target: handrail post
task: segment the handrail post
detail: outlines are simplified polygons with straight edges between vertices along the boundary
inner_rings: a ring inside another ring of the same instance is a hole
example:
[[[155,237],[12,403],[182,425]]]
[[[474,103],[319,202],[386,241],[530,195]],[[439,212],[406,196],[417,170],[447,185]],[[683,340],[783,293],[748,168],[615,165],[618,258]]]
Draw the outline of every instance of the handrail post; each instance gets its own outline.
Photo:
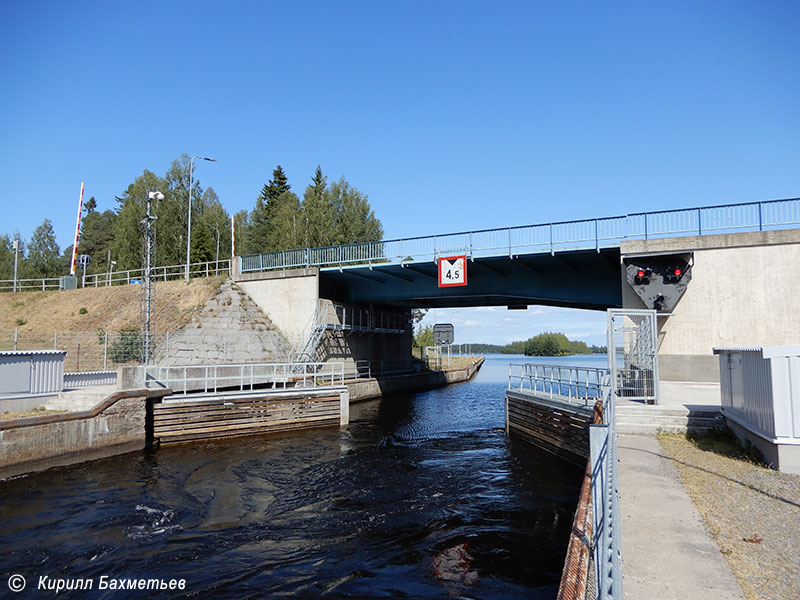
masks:
[[[702,217],[701,208],[697,208],[698,229],[698,235],[702,235],[702,220],[701,222]]]
[[[762,216],[762,203],[758,201],[758,211],[759,227],[759,231],[763,231]]]

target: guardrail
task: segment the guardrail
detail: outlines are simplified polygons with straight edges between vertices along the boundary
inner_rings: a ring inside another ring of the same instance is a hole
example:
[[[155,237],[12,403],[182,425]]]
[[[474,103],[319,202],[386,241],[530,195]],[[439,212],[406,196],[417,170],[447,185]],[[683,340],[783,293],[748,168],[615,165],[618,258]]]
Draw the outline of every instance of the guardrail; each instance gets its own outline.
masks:
[[[619,246],[620,242],[628,240],[766,230],[800,225],[800,198],[631,214],[621,216],[484,230],[319,248],[311,248],[271,252],[240,257],[240,271],[245,272],[317,266],[321,267],[342,266],[350,264],[400,264],[433,261],[444,252],[448,254],[462,253],[474,258],[497,256],[593,249]]]
[[[615,427],[615,394],[611,392],[610,377],[603,382],[602,405],[603,423],[590,425],[590,460],[593,514],[593,549],[595,565],[596,587],[596,598],[600,600],[623,600],[623,579],[621,557],[621,528],[622,524],[620,515],[617,447]]]
[[[587,405],[592,404],[604,394],[603,382],[608,378],[608,369],[545,364],[537,363],[513,363],[509,365],[508,382],[508,389],[526,389],[539,392],[545,397],[573,402],[578,402]]]
[[[376,361],[364,360],[355,362],[355,372],[357,377],[364,377],[368,378],[402,374],[421,371],[425,366],[424,360],[413,359],[375,360]]]
[[[122,285],[143,282],[144,274],[144,269],[134,269],[99,273],[83,276],[77,275],[80,287],[83,280],[83,287],[102,287],[114,285]],[[23,291],[37,291],[56,290],[60,289],[60,278],[17,279],[15,284],[14,280],[0,280],[0,292]],[[215,276],[230,273],[231,259],[196,263],[190,264],[190,277],[204,277]],[[159,281],[177,280],[185,278],[185,264],[156,267],[151,268],[152,280]]]
[[[316,388],[321,386],[344,385],[344,362],[333,363],[255,363],[175,366],[144,366],[146,382],[148,386],[154,383],[185,395],[190,392],[214,393],[224,390],[253,391],[257,386],[266,385],[284,389]]]

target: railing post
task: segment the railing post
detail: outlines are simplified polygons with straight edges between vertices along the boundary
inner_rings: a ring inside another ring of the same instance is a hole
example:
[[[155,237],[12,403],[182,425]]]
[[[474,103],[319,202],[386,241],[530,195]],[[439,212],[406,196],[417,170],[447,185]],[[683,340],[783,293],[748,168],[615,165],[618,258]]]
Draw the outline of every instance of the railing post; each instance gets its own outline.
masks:
[[[598,223],[598,219],[594,219],[595,232],[596,250],[599,254],[600,249],[599,248],[599,234]]]
[[[698,235],[702,235],[702,223],[701,221],[702,217],[701,208],[697,209],[698,229]]]
[[[758,211],[759,227],[759,231],[763,231],[762,216],[762,204],[760,201],[758,204]]]

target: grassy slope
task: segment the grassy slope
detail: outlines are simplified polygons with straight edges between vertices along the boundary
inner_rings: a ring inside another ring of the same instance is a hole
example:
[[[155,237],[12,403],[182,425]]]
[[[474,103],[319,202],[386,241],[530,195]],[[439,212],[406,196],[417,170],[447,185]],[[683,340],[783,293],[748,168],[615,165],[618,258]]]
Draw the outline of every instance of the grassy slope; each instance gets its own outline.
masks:
[[[93,332],[100,328],[109,331],[118,331],[125,328],[138,328],[143,291],[141,284],[62,291],[0,293],[0,330],[12,330],[18,326],[20,333],[41,333],[86,331]],[[191,321],[193,314],[208,300],[216,295],[224,278],[193,278],[188,286],[184,281],[159,282],[155,284],[156,295],[155,329],[162,332],[177,329]],[[18,319],[25,320],[25,325],[17,326]],[[82,308],[86,309],[85,314],[79,314]]]

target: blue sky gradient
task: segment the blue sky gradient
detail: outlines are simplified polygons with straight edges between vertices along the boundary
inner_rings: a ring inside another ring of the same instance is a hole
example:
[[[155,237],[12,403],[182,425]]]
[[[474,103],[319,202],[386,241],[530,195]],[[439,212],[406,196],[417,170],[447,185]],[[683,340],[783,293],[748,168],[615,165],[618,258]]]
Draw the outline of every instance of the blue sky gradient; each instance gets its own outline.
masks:
[[[81,180],[103,210],[116,207],[115,199],[145,168],[162,175],[180,153],[214,156],[218,163],[197,163],[195,173],[204,187],[213,187],[229,213],[250,208],[277,163],[283,166],[295,191],[302,193],[318,163],[331,180],[342,176],[367,195],[389,238],[798,196],[800,168],[800,2],[752,2],[293,2],[50,2],[0,3],[0,167],[3,234],[18,230],[26,239],[45,217],[52,219],[61,247],[71,244]],[[604,323],[605,315],[572,313],[576,321]],[[532,314],[529,328],[524,337],[537,333]]]

